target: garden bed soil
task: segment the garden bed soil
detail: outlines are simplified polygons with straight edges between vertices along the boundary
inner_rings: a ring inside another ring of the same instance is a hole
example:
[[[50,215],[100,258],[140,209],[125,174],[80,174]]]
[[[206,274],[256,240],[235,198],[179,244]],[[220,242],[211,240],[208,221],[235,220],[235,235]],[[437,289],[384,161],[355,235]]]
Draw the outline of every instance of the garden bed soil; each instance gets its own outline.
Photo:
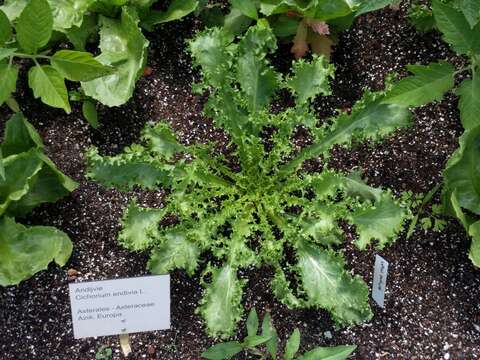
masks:
[[[202,24],[191,17],[179,22],[165,25],[150,35],[149,64],[153,72],[139,81],[133,99],[120,108],[100,108],[101,126],[98,131],[90,128],[83,119],[77,105],[71,115],[49,108],[32,98],[23,73],[17,94],[22,110],[42,135],[49,155],[61,170],[81,184],[70,196],[54,204],[42,206],[26,219],[27,223],[57,226],[72,237],[74,252],[66,268],[52,266],[16,287],[0,288],[0,360],[63,360],[94,359],[96,351],[103,345],[113,348],[113,359],[123,359],[117,337],[77,340],[73,338],[68,293],[69,282],[141,276],[145,274],[147,254],[127,252],[116,241],[121,213],[131,197],[136,195],[144,206],[160,207],[165,200],[162,192],[134,192],[127,194],[104,188],[85,178],[84,152],[91,145],[98,145],[102,154],[114,154],[137,139],[146,121],[168,120],[185,143],[216,140],[225,151],[226,136],[201,115],[204,99],[191,93],[191,86],[197,77],[185,48],[184,38],[190,38]],[[259,312],[270,310],[282,339],[298,327],[302,334],[302,351],[320,345],[355,344],[359,347],[352,359],[459,359],[472,360],[480,358],[480,272],[473,267],[467,256],[470,241],[461,227],[451,219],[442,233],[417,230],[408,241],[403,233],[395,244],[380,252],[390,263],[385,310],[371,303],[375,316],[370,323],[347,329],[336,329],[327,312],[314,310],[290,310],[276,301],[268,287],[269,269],[248,269],[243,273],[249,280],[244,297],[245,308],[255,306]],[[336,108],[349,108],[360,98],[363,87],[382,89],[386,75],[393,71],[403,72],[405,64],[448,58],[456,63],[463,61],[453,56],[437,34],[417,35],[405,20],[406,4],[399,11],[387,9],[360,17],[351,29],[343,34],[331,60],[337,67],[332,96],[321,99],[314,104],[320,117],[332,115]],[[441,181],[442,168],[456,147],[461,130],[455,97],[449,94],[443,102],[423,107],[415,111],[415,123],[411,128],[400,131],[380,144],[363,144],[351,151],[336,148],[330,161],[330,166],[343,170],[362,169],[369,183],[391,189],[396,195],[403,191],[426,192]],[[182,270],[172,273],[172,330],[131,335],[132,352],[128,359],[200,359],[200,353],[214,342],[206,336],[201,319],[193,312],[202,294],[198,277],[188,278]],[[347,229],[346,260],[349,268],[371,285],[375,250],[359,251],[352,244],[354,237],[352,229]],[[280,69],[289,68],[291,59],[287,45],[282,45],[274,59]],[[11,114],[2,106],[0,117],[2,127]],[[247,354],[238,359],[249,359]]]

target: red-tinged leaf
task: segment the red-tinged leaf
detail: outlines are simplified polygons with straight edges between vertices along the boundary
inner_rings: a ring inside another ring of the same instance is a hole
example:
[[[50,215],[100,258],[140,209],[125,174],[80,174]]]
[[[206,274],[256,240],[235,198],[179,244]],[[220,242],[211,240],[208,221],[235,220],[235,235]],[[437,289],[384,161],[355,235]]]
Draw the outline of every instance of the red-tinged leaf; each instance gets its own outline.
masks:
[[[313,52],[318,55],[323,55],[328,60],[330,59],[332,51],[333,43],[333,42],[328,36],[324,35],[320,35],[316,33],[312,33],[310,37],[310,44]]]
[[[330,31],[329,26],[326,22],[317,20],[312,20],[308,22],[313,31],[321,35],[330,35]]]
[[[295,36],[293,41],[293,45],[291,49],[291,53],[294,54],[295,58],[298,59],[304,57],[307,53],[309,49],[307,41],[308,33],[308,29],[306,24],[303,20],[298,26],[296,35]]]
[[[144,68],[144,71],[143,76],[146,77],[151,76],[153,72],[153,69],[150,67],[148,66]]]

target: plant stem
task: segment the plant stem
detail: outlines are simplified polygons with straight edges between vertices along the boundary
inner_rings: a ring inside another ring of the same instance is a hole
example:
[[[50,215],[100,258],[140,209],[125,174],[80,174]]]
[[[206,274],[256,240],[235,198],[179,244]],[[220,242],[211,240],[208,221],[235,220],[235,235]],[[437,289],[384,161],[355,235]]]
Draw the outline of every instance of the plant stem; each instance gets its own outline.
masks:
[[[31,59],[35,61],[37,59],[49,59],[53,58],[50,56],[39,54],[41,55],[32,55],[20,53],[13,53],[12,56],[14,56],[22,58],[27,58]]]

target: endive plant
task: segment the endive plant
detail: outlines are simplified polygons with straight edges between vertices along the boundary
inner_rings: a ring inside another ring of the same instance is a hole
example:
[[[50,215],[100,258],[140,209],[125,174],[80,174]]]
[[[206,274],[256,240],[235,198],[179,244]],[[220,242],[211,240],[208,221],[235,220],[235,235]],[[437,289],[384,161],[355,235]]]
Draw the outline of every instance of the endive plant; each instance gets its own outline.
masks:
[[[313,173],[301,171],[302,161],[321,156],[326,160],[333,145],[349,146],[353,140],[377,140],[410,123],[410,113],[402,106],[381,103],[385,94],[367,91],[350,113],[343,113],[320,126],[309,104],[316,96],[330,94],[329,82],[334,75],[334,67],[322,57],[314,57],[311,62],[301,60],[294,63],[292,73],[286,76],[276,72],[267,59],[267,55],[276,49],[276,38],[266,22],[261,21],[238,41],[223,30],[216,28],[199,33],[190,43],[190,50],[196,65],[202,70],[203,80],[195,87],[197,91],[210,90],[204,113],[229,134],[234,153],[230,159],[214,150],[214,144],[186,146],[180,143],[168,125],[161,123],[149,125],[144,130],[141,143],[132,145],[121,154],[113,157],[101,156],[94,147],[88,151],[89,176],[106,186],[128,189],[137,186],[147,189],[168,188],[169,200],[164,208],[141,208],[133,201],[124,214],[119,241],[131,251],[150,250],[151,256],[148,266],[153,273],[162,274],[180,268],[191,274],[202,268],[202,285],[205,290],[198,311],[205,320],[209,335],[228,336],[233,332],[243,313],[241,299],[246,280],[238,276],[241,268],[267,266],[275,270],[270,286],[277,299],[292,308],[319,308],[328,310],[337,324],[352,325],[369,320],[372,315],[368,302],[368,287],[361,278],[348,272],[340,249],[343,241],[340,219],[355,225],[359,236],[356,245],[363,250],[374,241],[381,248],[393,240],[409,212],[387,191],[367,185],[358,173],[344,174],[324,166],[322,171]],[[269,107],[278,89],[288,89],[295,96],[295,106],[274,114]],[[310,131],[314,143],[299,151],[290,140],[300,125]],[[162,225],[162,219],[173,217],[177,220],[171,225]],[[229,165],[231,161],[239,163],[237,167]]]

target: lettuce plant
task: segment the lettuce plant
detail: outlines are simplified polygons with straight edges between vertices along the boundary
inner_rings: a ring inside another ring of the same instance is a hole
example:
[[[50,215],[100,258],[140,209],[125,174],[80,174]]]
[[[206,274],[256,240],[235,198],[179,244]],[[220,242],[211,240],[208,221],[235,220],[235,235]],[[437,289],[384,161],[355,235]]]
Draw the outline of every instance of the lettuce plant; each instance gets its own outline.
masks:
[[[265,313],[261,326],[259,320],[256,310],[252,309],[249,314],[246,324],[247,328],[247,337],[242,341],[231,341],[218,344],[213,346],[202,354],[202,358],[213,360],[219,360],[230,359],[243,351],[246,351],[251,354],[262,360],[270,359],[277,360],[279,355],[278,353],[279,341],[278,336],[269,313]],[[297,353],[300,349],[301,335],[297,327],[287,341],[282,356],[282,360],[326,360],[330,359],[341,360],[347,359],[355,350],[357,346],[317,347],[301,355]],[[260,329],[262,334],[258,335]]]
[[[470,257],[476,266],[480,266],[480,223],[474,221],[477,217],[465,217],[462,208],[480,216],[480,188],[478,183],[479,175],[478,161],[473,157],[478,155],[478,136],[480,125],[480,77],[479,73],[480,61],[480,9],[476,0],[463,0],[464,5],[460,9],[457,2],[444,3],[438,0],[434,0],[432,4],[435,26],[443,33],[443,38],[457,54],[467,57],[469,61],[466,66],[458,70],[451,64],[445,61],[423,65],[410,65],[406,67],[413,75],[401,80],[393,86],[384,99],[383,103],[412,107],[421,106],[430,102],[442,100],[446,92],[453,90],[459,98],[458,106],[460,113],[460,120],[466,132],[460,140],[460,147],[453,155],[447,165],[444,175],[444,189],[443,194],[445,213],[459,218],[472,238],[472,244],[470,252]],[[459,85],[455,85],[455,76],[461,73],[465,74],[466,78]]]
[[[148,40],[143,35],[140,22],[147,28],[151,30],[154,25],[175,20],[195,10],[199,1],[189,0],[174,0],[166,12],[151,10],[154,0],[77,0],[67,1],[45,0],[7,0],[0,7],[0,82],[4,84],[0,90],[0,105],[7,101],[16,89],[18,67],[13,60],[17,58],[31,59],[34,66],[30,68],[28,76],[29,84],[36,98],[40,98],[47,105],[63,109],[70,114],[71,108],[65,80],[80,82],[80,96],[74,95],[70,99],[84,102],[83,113],[92,126],[97,127],[94,99],[108,106],[119,106],[127,102],[132,96],[136,82],[143,73],[147,55]],[[99,55],[95,56],[85,50],[88,42],[99,34]],[[75,50],[54,50],[60,42],[71,43]]]
[[[366,13],[380,9],[388,5],[397,4],[399,0],[383,0],[379,1],[365,0],[357,0],[353,1],[343,0],[230,0],[232,10],[225,18],[224,23],[226,28],[236,34],[244,30],[253,21],[257,20],[262,16],[267,18],[278,37],[293,37],[293,45],[291,50],[297,59],[305,56],[310,47],[314,53],[329,58],[332,46],[337,39],[339,33],[348,28],[356,17]]]
[[[128,189],[137,185],[146,189],[168,188],[170,202],[163,208],[141,208],[133,201],[124,214],[120,242],[132,251],[151,249],[151,255],[148,267],[153,273],[162,274],[180,268],[192,274],[206,262],[202,275],[205,292],[198,311],[206,321],[209,335],[231,335],[242,314],[241,297],[246,281],[237,275],[242,268],[268,266],[275,271],[270,286],[277,299],[292,308],[320,308],[328,310],[338,324],[358,324],[369,319],[372,315],[368,302],[368,287],[359,276],[354,276],[346,270],[341,251],[342,231],[339,221],[344,220],[355,226],[359,236],[356,245],[363,250],[375,240],[380,248],[392,241],[408,213],[388,191],[371,187],[361,180],[359,174],[343,174],[328,168],[326,164],[319,173],[307,173],[300,171],[303,161],[321,156],[326,159],[333,145],[348,145],[354,140],[377,140],[410,122],[410,112],[402,106],[382,103],[385,94],[367,92],[350,113],[343,113],[317,127],[317,120],[310,107],[310,102],[318,95],[330,94],[329,82],[335,70],[323,57],[316,57],[310,62],[301,60],[294,63],[292,74],[284,76],[274,70],[267,60],[267,55],[276,49],[276,39],[267,22],[261,21],[238,42],[226,31],[216,28],[199,33],[189,46],[195,63],[202,69],[203,81],[195,89],[211,91],[204,113],[229,134],[234,153],[232,159],[214,151],[214,144],[183,146],[167,125],[162,123],[146,126],[141,143],[132,145],[117,157],[100,156],[94,147],[88,151],[89,176],[106,186]],[[272,113],[268,107],[279,89],[289,90],[295,96],[295,106],[278,113]],[[290,139],[300,126],[309,130],[314,143],[299,151]],[[164,219],[176,220],[170,225],[163,223]]]
[[[5,138],[0,148],[2,156],[0,168],[0,286],[15,285],[46,268],[53,259],[60,266],[65,265],[72,251],[72,245],[68,236],[54,227],[36,226],[25,226],[15,221],[15,217],[20,217],[26,215],[37,206],[43,203],[54,202],[68,194],[76,188],[77,184],[59,171],[50,159],[44,154],[42,141],[32,125],[24,117],[19,112],[6,123]]]

